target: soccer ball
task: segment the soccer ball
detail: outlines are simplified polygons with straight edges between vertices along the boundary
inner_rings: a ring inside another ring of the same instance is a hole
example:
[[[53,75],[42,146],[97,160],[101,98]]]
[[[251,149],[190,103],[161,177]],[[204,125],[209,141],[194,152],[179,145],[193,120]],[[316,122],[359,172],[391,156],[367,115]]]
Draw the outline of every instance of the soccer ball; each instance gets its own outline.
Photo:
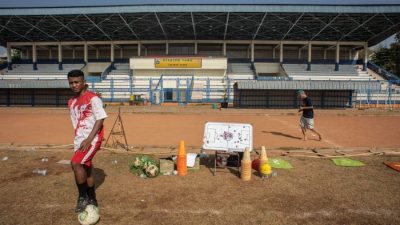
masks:
[[[143,166],[143,162],[137,157],[136,156],[134,163],[133,161],[133,165],[137,168],[139,168]]]
[[[92,225],[96,224],[99,220],[100,217],[99,210],[96,206],[92,205],[87,205],[84,212],[79,213],[78,217],[78,221],[83,225]]]
[[[159,170],[157,166],[153,164],[151,165],[149,165],[145,170],[146,176],[149,177],[156,177],[158,174]]]

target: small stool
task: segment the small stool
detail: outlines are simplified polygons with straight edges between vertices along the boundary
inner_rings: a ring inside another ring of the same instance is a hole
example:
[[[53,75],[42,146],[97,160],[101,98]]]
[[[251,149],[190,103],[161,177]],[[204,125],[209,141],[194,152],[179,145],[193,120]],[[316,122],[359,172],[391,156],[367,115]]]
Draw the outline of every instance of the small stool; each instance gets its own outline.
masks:
[[[217,167],[220,168],[226,168],[229,162],[235,162],[239,177],[240,175],[239,169],[240,165],[240,161],[241,157],[240,152],[235,152],[219,151],[215,151],[214,164],[214,176],[216,175],[216,171]],[[231,156],[236,156],[237,158],[237,160],[235,161],[229,160],[230,155]]]

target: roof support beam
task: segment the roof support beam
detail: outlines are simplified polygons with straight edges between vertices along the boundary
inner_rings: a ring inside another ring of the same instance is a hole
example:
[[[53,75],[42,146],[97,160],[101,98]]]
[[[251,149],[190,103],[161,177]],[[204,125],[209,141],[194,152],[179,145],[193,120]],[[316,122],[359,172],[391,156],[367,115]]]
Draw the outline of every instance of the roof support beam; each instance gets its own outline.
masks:
[[[337,15],[327,23],[326,23],[318,18],[318,21],[319,20],[324,23],[325,23],[325,26],[316,34],[311,38],[311,40],[315,39],[319,34],[327,28],[331,26],[330,25],[342,14],[340,13]],[[312,16],[314,17],[312,18],[317,18],[317,17]]]
[[[360,24],[355,28],[340,38],[339,41],[343,40],[345,38],[358,29],[373,19],[377,14],[374,14],[374,15],[370,17],[362,23]]]
[[[84,17],[90,21],[97,29],[101,32],[110,40],[112,40],[108,34],[104,32],[104,30],[99,27],[96,23],[85,14],[84,13]]]
[[[225,41],[227,33],[227,31],[229,22],[229,18],[230,14],[228,11],[225,24],[224,39]]]
[[[13,17],[14,16],[11,16],[4,26],[1,28],[0,33],[5,29],[4,27],[8,27],[7,26],[11,21]]]
[[[382,13],[381,15],[385,17],[385,19],[391,23],[392,25],[396,24],[384,14]]]
[[[28,29],[24,35],[26,36],[27,35],[33,30],[34,30],[34,28],[38,26],[47,16],[43,16],[39,21],[34,24],[36,25],[33,25],[29,30]]]
[[[194,12],[189,13],[191,14],[191,20],[193,28],[194,36],[195,40],[197,40],[197,36],[195,24],[193,13]]]
[[[168,38],[167,34],[164,29],[160,20],[156,12],[154,12],[154,14],[162,31],[166,40],[168,40]]]
[[[254,35],[253,36],[253,40],[255,40],[256,36],[257,36],[259,31],[261,27],[264,22],[265,19],[267,15],[267,12],[265,12],[263,17],[259,25],[258,26],[256,31]]]
[[[398,26],[400,27],[400,23],[396,23],[398,24],[395,24],[391,26],[387,29],[372,37],[367,40],[368,43],[372,40],[378,37],[386,32],[387,32],[393,29]]]
[[[57,41],[59,41],[58,39],[53,36],[42,30],[36,26],[32,24],[26,20],[18,16],[16,16],[17,18],[31,26],[45,34],[47,36]]]
[[[51,15],[49,16],[63,27],[70,31],[72,33],[76,36],[82,40],[86,40],[83,38],[78,34],[66,25],[56,18],[53,16]],[[54,32],[53,35],[55,34]]]
[[[282,38],[281,40],[284,40],[285,38],[290,32],[297,24],[299,20],[303,17],[304,13],[302,13],[296,20],[293,24],[292,22],[292,26],[290,28],[285,34]]]
[[[7,27],[0,24],[0,28],[1,26],[2,28],[7,30],[25,39],[30,41],[34,41],[32,39],[28,38],[25,36],[21,34],[20,34],[17,32]]]
[[[120,13],[118,13],[119,17],[120,17],[131,32],[136,38],[137,39],[139,40],[140,39],[136,33],[132,28],[123,17]]]

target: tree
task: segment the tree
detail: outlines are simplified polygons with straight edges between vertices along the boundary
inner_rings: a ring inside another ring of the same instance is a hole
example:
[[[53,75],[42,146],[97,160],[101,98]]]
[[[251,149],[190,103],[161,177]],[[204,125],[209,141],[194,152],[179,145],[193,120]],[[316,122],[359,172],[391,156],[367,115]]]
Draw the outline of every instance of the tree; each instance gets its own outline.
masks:
[[[11,56],[13,61],[16,60],[20,60],[21,58],[21,51],[18,49],[12,49],[11,52]]]
[[[397,33],[395,37],[395,42],[392,43],[389,48],[383,47],[377,49],[374,53],[373,58],[372,56],[372,61],[381,67],[394,74],[399,75],[400,75],[400,33]]]

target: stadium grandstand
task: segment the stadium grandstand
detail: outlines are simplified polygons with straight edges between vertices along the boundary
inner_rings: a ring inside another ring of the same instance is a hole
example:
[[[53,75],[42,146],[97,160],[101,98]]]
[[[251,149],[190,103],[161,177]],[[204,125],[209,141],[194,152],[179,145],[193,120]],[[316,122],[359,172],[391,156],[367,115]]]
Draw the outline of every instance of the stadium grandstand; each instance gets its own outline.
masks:
[[[128,5],[102,5],[32,6],[0,7],[0,44],[7,48],[7,62],[0,67],[0,105],[64,105],[72,93],[68,91],[67,73],[74,68],[84,71],[90,90],[100,93],[105,102],[146,102],[157,105],[172,102],[179,104],[198,103],[223,103],[246,108],[295,108],[299,104],[295,90],[302,89],[307,90],[314,100],[317,107],[326,108],[342,108],[365,104],[372,105],[399,105],[400,98],[399,78],[369,61],[371,47],[400,31],[400,4],[391,3],[367,4],[299,4],[287,3],[273,4],[269,1],[254,1],[224,4],[224,1],[202,1],[200,5],[195,3],[181,4],[141,1]]]

